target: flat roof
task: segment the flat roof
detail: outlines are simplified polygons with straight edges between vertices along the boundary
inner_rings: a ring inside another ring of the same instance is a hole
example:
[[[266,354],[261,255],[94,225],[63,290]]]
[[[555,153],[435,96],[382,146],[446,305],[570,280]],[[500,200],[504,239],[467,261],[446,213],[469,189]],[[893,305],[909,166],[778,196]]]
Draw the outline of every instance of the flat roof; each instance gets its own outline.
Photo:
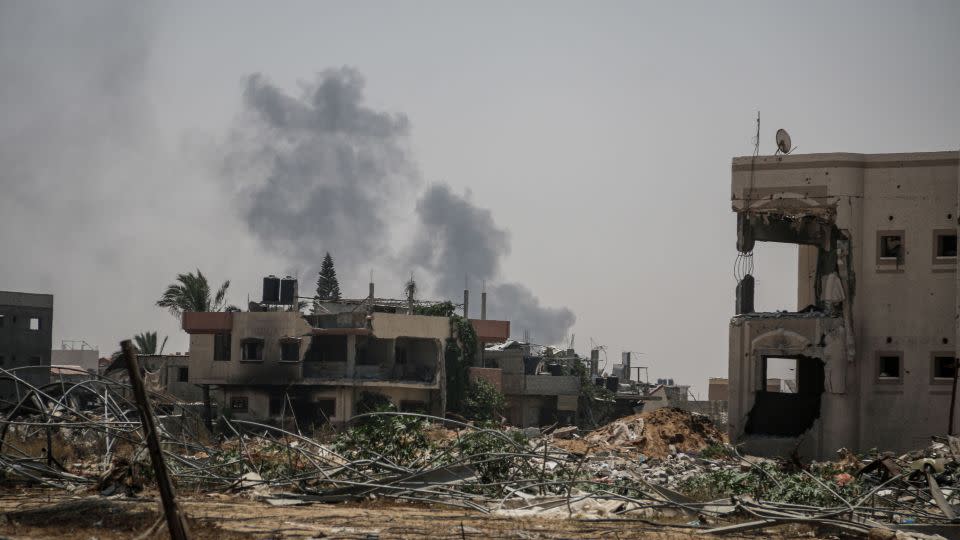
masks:
[[[741,156],[732,158],[732,168],[734,172],[749,171],[752,163],[754,170],[845,167],[864,168],[886,168],[920,166],[957,166],[960,162],[960,150],[950,151],[896,153],[863,154],[859,153],[819,153],[783,155]]]
[[[53,309],[53,294],[43,294],[22,292],[6,291],[0,291],[0,305],[24,307],[42,308]]]

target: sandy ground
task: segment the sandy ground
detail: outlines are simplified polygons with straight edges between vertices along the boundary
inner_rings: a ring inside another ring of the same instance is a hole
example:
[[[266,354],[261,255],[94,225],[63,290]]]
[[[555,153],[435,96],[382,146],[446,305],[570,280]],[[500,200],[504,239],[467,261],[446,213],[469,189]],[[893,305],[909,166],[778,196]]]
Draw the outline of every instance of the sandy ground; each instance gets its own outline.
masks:
[[[243,497],[219,494],[198,495],[180,494],[180,501],[189,518],[192,538],[339,538],[362,539],[397,538],[474,539],[487,538],[533,539],[585,538],[630,539],[634,538],[679,539],[694,538],[695,532],[674,527],[666,528],[632,520],[584,521],[562,519],[501,517],[437,506],[400,505],[375,501],[355,503],[278,507]],[[149,529],[159,518],[159,500],[154,493],[135,498],[105,498],[93,495],[70,496],[60,492],[33,489],[21,491],[8,490],[0,493],[0,534],[8,538],[44,538],[73,540],[136,538]],[[777,534],[793,537],[802,531],[780,529]],[[149,538],[167,538],[165,529]],[[754,538],[770,536],[760,531]]]

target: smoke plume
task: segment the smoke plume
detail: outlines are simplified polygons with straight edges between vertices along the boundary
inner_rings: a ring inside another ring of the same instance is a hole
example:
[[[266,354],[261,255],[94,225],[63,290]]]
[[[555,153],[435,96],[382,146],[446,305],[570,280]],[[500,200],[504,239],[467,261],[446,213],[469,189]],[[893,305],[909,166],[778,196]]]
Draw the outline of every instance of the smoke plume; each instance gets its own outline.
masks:
[[[225,169],[232,180],[245,176],[236,187],[241,197],[244,218],[250,230],[264,245],[304,267],[315,271],[327,250],[335,256],[340,276],[356,276],[371,265],[387,266],[395,279],[414,267],[426,270],[429,280],[419,280],[440,297],[459,299],[465,275],[476,285],[481,281],[489,282],[491,316],[509,319],[518,333],[528,329],[536,340],[550,344],[562,340],[576,320],[570,309],[544,307],[526,286],[500,280],[501,259],[510,253],[509,234],[495,224],[491,212],[452,192],[447,184],[430,185],[415,203],[416,240],[402,253],[390,247],[391,233],[409,215],[421,183],[409,145],[410,123],[405,115],[376,111],[365,104],[363,75],[351,67],[323,71],[313,82],[302,84],[299,96],[292,96],[257,73],[247,78],[243,97],[247,115],[235,134]]]
[[[436,277],[436,290],[445,297],[458,298],[466,276],[473,285],[474,291],[478,282],[488,282],[489,317],[511,319],[515,335],[529,330],[534,341],[551,344],[561,341],[575,322],[575,315],[568,308],[551,308],[542,306],[538,298],[526,287],[521,284],[497,281],[500,276],[500,261],[510,253],[509,234],[496,225],[489,210],[477,207],[466,197],[457,196],[446,184],[436,184],[429,187],[417,203],[416,208],[421,227],[412,251],[413,261]]]
[[[257,73],[247,78],[243,97],[250,119],[244,130],[238,132],[243,151],[233,153],[228,168],[250,167],[263,173],[241,188],[245,201],[244,217],[250,229],[263,243],[305,267],[316,268],[326,252],[333,253],[341,269],[366,267],[386,252],[392,199],[416,187],[418,175],[405,144],[410,126],[406,116],[377,112],[364,106],[364,79],[356,70],[345,67],[323,71],[313,83],[303,84],[300,97],[290,96]]]

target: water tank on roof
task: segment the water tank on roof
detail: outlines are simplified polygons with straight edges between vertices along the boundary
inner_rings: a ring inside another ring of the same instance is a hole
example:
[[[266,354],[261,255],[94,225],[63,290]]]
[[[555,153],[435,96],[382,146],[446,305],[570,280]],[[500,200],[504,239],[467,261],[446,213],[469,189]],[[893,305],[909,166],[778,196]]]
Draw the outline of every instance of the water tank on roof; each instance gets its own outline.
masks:
[[[275,304],[279,303],[280,297],[280,278],[272,275],[263,278],[263,290],[262,303],[267,304]]]
[[[292,305],[296,303],[297,299],[297,279],[290,276],[285,276],[280,282],[280,304],[287,305]]]
[[[619,378],[614,376],[606,378],[606,385],[607,389],[613,392],[617,392],[619,385]]]

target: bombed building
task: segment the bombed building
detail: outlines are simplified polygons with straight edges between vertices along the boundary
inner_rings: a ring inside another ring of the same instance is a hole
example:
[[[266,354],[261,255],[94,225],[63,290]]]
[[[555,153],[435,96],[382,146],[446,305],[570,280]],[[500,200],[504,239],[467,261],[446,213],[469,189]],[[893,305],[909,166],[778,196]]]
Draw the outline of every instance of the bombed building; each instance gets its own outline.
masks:
[[[305,315],[296,309],[296,280],[265,278],[263,302],[252,303],[248,312],[184,313],[182,326],[190,335],[190,383],[212,389],[225,415],[236,418],[273,421],[293,417],[303,424],[344,423],[357,413],[357,404],[367,393],[386,397],[400,410],[442,415],[446,412],[445,345],[451,334],[450,317],[412,314],[404,303],[375,299],[372,284],[369,298],[324,304],[319,314]],[[486,321],[478,334],[481,339],[503,341],[509,336],[509,322]]]
[[[842,447],[858,450],[876,447],[901,450],[921,444],[933,434],[945,433],[951,420],[951,393],[954,388],[958,309],[957,262],[958,188],[958,155],[955,151],[900,154],[823,154],[738,157],[732,162],[732,204],[737,216],[738,275],[736,313],[729,325],[729,435],[754,453],[785,453],[797,448],[804,456],[825,457]],[[752,254],[768,241],[798,245],[796,305],[773,313],[755,312]],[[779,392],[767,389],[768,372],[774,364],[789,365],[796,378]]]

